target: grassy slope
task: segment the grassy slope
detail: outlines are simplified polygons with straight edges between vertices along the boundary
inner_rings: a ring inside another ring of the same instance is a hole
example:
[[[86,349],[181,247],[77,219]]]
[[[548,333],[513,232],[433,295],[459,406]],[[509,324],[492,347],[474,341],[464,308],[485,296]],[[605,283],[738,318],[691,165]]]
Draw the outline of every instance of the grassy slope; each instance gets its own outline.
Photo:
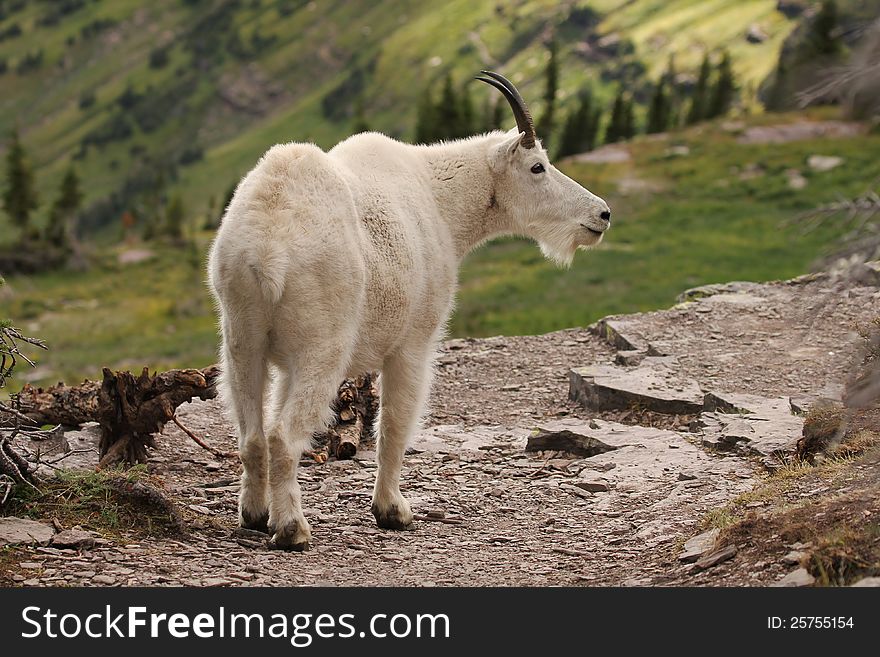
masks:
[[[676,295],[688,286],[739,279],[766,280],[798,275],[838,236],[830,228],[805,234],[787,222],[804,210],[835,199],[836,194],[856,195],[880,175],[880,162],[872,155],[880,150],[880,135],[841,140],[818,140],[776,145],[742,145],[716,122],[658,139],[639,138],[632,146],[632,162],[612,165],[562,163],[563,170],[609,200],[616,220],[605,244],[591,252],[579,254],[572,268],[562,272],[543,260],[536,246],[519,240],[505,240],[473,253],[465,262],[457,311],[450,326],[454,335],[536,333],[589,323],[606,314],[657,308],[673,303]],[[98,376],[103,365],[133,369],[141,367],[201,366],[214,362],[216,346],[214,318],[203,278],[202,255],[184,250],[159,250],[156,260],[122,267],[109,252],[102,267],[78,275],[67,272],[9,280],[9,289],[0,293],[0,315],[13,316],[20,327],[47,340],[53,351],[38,354],[42,369],[32,373],[40,383]],[[810,173],[803,162],[813,153],[844,156],[844,165],[825,173]],[[626,179],[647,181],[655,186],[653,192],[624,195],[617,186]],[[785,172],[790,167],[802,170],[810,182],[802,192],[789,189]],[[765,175],[744,181],[731,168],[760,164]],[[665,153],[671,144],[689,146],[689,156],[671,158]],[[765,116],[748,119],[753,123],[799,120],[800,116]],[[202,233],[199,246],[203,253],[210,235]]]
[[[569,326],[585,325],[607,314],[651,309],[673,303],[677,294],[690,286],[733,280],[768,280],[798,275],[839,236],[830,227],[805,234],[787,223],[805,210],[834,200],[838,193],[849,197],[863,192],[880,173],[880,163],[874,155],[880,147],[878,135],[840,140],[814,140],[790,143],[743,145],[713,122],[660,140],[640,138],[632,146],[633,161],[610,165],[563,163],[560,168],[611,203],[615,222],[603,245],[591,253],[578,255],[571,270],[562,273],[543,260],[534,246],[514,239],[470,256],[463,269],[461,298],[451,329],[456,335],[486,335],[512,333],[538,333]],[[805,166],[806,157],[815,153],[843,156],[846,163],[830,172],[812,174]],[[622,194],[618,183],[634,179],[654,185],[654,193]],[[788,188],[786,169],[801,169],[810,183],[799,192]],[[744,181],[733,170],[750,164],[762,165],[765,175]],[[672,145],[687,145],[691,155],[671,158],[666,151]],[[786,117],[759,117],[752,122],[787,120]]]
[[[133,138],[96,149],[75,163],[85,181],[86,204],[109,194],[141,159],[129,149],[137,143],[153,154],[169,145],[196,142],[205,147],[205,159],[182,169],[177,186],[193,216],[204,212],[210,196],[218,197],[274,142],[309,139],[327,148],[349,132],[348,121],[330,122],[321,115],[320,100],[355,68],[375,64],[364,90],[366,113],[373,128],[408,137],[413,125],[416,98],[426,81],[441,77],[449,67],[461,81],[485,64],[473,42],[477,36],[493,60],[511,74],[540,116],[545,28],[564,20],[570,7],[591,6],[606,15],[597,33],[616,32],[635,43],[637,53],[655,77],[673,51],[680,70],[697,67],[704,48],[729,47],[736,55],[736,67],[748,84],[761,78],[771,67],[780,41],[793,25],[774,10],[774,0],[739,2],[680,0],[674,2],[606,0],[560,4],[551,0],[520,0],[503,4],[500,14],[495,3],[466,1],[369,3],[367,11],[358,2],[300,3],[298,11],[282,16],[274,0],[241,1],[233,22],[246,42],[257,28],[264,37],[277,36],[279,40],[256,58],[257,68],[282,91],[260,115],[236,111],[218,99],[217,90],[254,77],[240,60],[217,54],[187,102],[193,116],[171,120],[157,131],[146,135],[136,128]],[[43,199],[37,221],[44,221],[51,198],[82,137],[118,112],[113,102],[129,83],[137,90],[165,88],[193,68],[182,35],[204,11],[175,0],[142,3],[131,0],[92,2],[51,28],[35,24],[50,3],[32,2],[0,23],[0,30],[16,22],[25,30],[22,36],[0,42],[0,58],[10,62],[10,70],[0,76],[0,134],[19,124],[36,168]],[[597,84],[600,96],[610,98],[614,84],[600,82],[597,63],[574,54],[574,42],[589,35],[589,31],[567,27],[562,48],[561,98],[571,97],[584,83]],[[13,72],[15,64],[23,54],[41,48],[46,52],[42,68],[23,77]],[[171,44],[169,65],[157,71],[148,67],[148,52],[158,44]],[[81,28],[95,20],[110,18],[118,23],[89,41],[80,37]],[[770,41],[749,46],[742,36],[750,23],[759,22],[771,35]],[[77,104],[84,90],[96,93],[95,106],[82,111]],[[14,237],[0,216],[0,242]],[[475,105],[480,109],[489,89],[474,90]],[[204,0],[202,7],[220,5],[220,0]]]

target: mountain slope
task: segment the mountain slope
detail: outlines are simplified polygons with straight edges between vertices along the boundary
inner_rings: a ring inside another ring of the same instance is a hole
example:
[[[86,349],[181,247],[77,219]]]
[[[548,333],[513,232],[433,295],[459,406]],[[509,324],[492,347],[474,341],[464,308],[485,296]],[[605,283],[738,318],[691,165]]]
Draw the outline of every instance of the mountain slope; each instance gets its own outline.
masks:
[[[115,223],[124,209],[144,216],[156,211],[137,199],[140,192],[164,185],[182,193],[193,219],[207,212],[210,196],[217,205],[223,194],[273,142],[307,139],[327,148],[350,132],[355,104],[361,102],[370,127],[404,138],[411,137],[417,99],[425,85],[452,71],[459,82],[483,67],[501,68],[517,82],[540,116],[547,39],[555,34],[560,43],[561,75],[559,97],[563,103],[587,83],[595,86],[600,97],[607,101],[623,75],[637,91],[660,72],[673,52],[680,70],[694,70],[706,49],[729,48],[747,87],[770,72],[780,43],[795,24],[776,11],[774,0],[725,1],[715,0],[561,2],[532,0],[498,3],[449,0],[432,3],[404,0],[378,3],[308,2],[297,0],[158,0],[154,2],[66,0],[62,2],[7,0],[0,4],[0,61],[7,65],[0,77],[0,133],[18,126],[36,167],[43,200],[37,221],[45,221],[48,204],[67,166],[73,161],[85,181],[87,232]],[[757,21],[770,37],[761,44],[746,43],[744,32]],[[475,104],[481,109],[491,90],[474,90]]]

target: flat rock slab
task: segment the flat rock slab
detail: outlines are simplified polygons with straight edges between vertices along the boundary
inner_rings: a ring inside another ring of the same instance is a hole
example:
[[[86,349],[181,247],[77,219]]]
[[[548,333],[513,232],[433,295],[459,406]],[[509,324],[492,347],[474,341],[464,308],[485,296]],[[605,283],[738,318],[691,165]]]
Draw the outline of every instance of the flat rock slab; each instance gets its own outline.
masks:
[[[587,422],[575,419],[549,421],[539,425],[528,438],[525,450],[529,452],[548,450],[564,451],[579,456],[590,457],[598,455],[626,446],[635,444],[644,438],[641,431],[642,427],[631,427],[608,422],[593,421]]]
[[[749,480],[755,475],[752,466],[743,459],[723,458],[713,455],[690,442],[677,432],[600,420],[589,421],[566,419],[540,424],[527,443],[534,449],[559,449],[555,446],[572,443],[604,448],[578,462],[583,469],[572,483],[576,487],[581,481],[600,481],[607,486],[609,493],[595,496],[592,508],[610,510],[624,498],[639,498],[639,504],[646,504],[647,496],[658,490],[668,490],[654,505],[674,507],[679,499],[695,494],[714,495],[722,491],[726,500],[749,488]],[[699,473],[694,479],[681,481],[678,476],[683,471]],[[646,537],[662,526],[663,522],[643,528]],[[708,477],[713,481],[713,492],[704,491]],[[562,443],[552,443],[552,436],[558,436]]]
[[[458,425],[438,425],[423,430],[417,433],[409,443],[409,452],[456,453],[467,451],[474,451],[494,448],[507,449],[521,449],[529,432],[524,429],[507,429],[503,427],[481,425],[469,428]]]
[[[653,411],[670,414],[693,414],[702,411],[704,394],[695,381],[682,379],[675,375],[668,357],[645,357],[636,368],[625,368],[608,365],[596,365],[574,368],[569,373],[569,398],[593,410],[626,409],[635,406]]]
[[[776,457],[793,453],[802,434],[803,418],[793,414],[791,398],[783,397],[771,399],[742,394],[712,393],[706,396],[706,409],[713,409],[701,414],[692,427],[701,434],[703,444],[713,449],[770,457]]]
[[[815,583],[815,578],[804,568],[799,568],[786,575],[775,583],[771,584],[772,587],[801,587],[810,586]]]
[[[55,470],[52,465],[57,464],[67,470],[86,471],[92,471],[96,469],[99,459],[99,447],[101,436],[100,428],[97,422],[84,423],[80,429],[65,431],[47,440],[37,442],[32,440],[34,450],[39,449],[42,456],[41,461],[46,461],[49,465],[41,464],[37,471],[38,475],[49,477],[54,476]]]
[[[94,547],[95,543],[95,538],[90,532],[77,528],[72,528],[58,533],[52,538],[51,545],[57,548],[88,549]]]
[[[44,546],[49,544],[55,532],[52,527],[30,519],[10,517],[0,517],[0,546],[24,544],[36,544]]]
[[[590,327],[591,332],[601,337],[619,351],[648,352],[650,343],[635,329],[633,321],[623,318],[607,317],[601,319]]]
[[[746,305],[754,305],[756,299],[764,300],[752,293],[761,289],[761,285],[756,283],[743,281],[735,281],[721,284],[710,284],[689,289],[681,293],[677,298],[678,303],[684,303],[708,299],[724,303],[723,296],[733,297],[732,303],[738,303]]]

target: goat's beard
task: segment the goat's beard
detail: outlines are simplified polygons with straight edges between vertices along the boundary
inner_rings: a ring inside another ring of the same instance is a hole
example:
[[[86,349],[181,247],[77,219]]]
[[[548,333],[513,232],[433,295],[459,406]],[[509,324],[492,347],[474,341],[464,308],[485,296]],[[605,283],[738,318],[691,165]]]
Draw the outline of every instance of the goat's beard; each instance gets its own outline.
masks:
[[[565,225],[560,225],[539,231],[540,237],[537,241],[544,257],[553,262],[562,269],[570,267],[578,249],[587,249],[601,241],[601,237],[591,239],[579,224],[575,230]]]
[[[543,256],[561,268],[567,268],[571,266],[575,254],[578,246],[573,240],[564,245],[542,240],[538,242]]]

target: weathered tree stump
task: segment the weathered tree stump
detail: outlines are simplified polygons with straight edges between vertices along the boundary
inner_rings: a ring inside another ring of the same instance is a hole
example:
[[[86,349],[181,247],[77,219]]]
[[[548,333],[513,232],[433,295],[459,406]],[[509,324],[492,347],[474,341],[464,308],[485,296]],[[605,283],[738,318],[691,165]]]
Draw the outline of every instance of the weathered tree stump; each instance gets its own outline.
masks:
[[[116,372],[103,368],[103,382],[86,381],[76,386],[56,385],[45,390],[26,385],[20,396],[22,413],[39,424],[53,423],[74,426],[90,421],[97,421],[101,428],[100,455],[99,468],[122,462],[132,464],[146,462],[147,448],[155,446],[154,434],[160,432],[166,422],[172,420],[179,405],[197,397],[203,400],[216,397],[215,384],[219,371],[216,365],[202,369],[171,370],[151,375],[146,367],[138,377],[129,372]]]
[[[96,419],[99,423],[102,431],[99,467],[105,467],[121,462],[130,464],[147,462],[146,447],[155,447],[154,434],[161,432],[164,424],[173,418],[179,405],[196,397],[205,400],[216,396],[215,382],[219,372],[216,366],[203,369],[172,370],[151,376],[146,367],[136,379],[131,372],[113,372],[107,368],[103,369],[104,378],[98,396]]]

